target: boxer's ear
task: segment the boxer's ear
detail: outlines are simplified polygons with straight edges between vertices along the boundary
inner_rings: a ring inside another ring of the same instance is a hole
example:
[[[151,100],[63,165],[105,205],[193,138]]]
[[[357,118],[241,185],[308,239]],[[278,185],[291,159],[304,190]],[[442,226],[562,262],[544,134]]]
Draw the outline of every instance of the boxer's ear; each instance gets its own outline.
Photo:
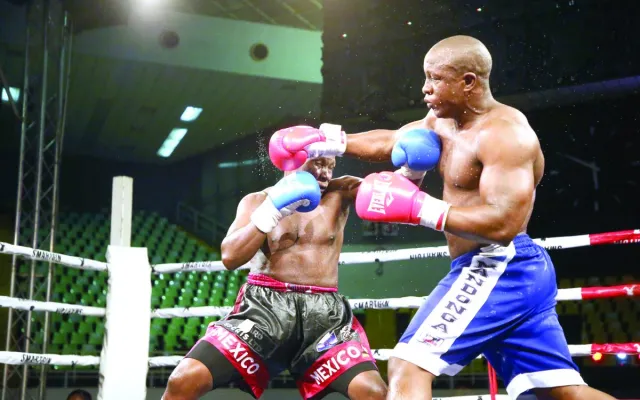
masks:
[[[477,78],[476,74],[471,72],[466,72],[468,73],[465,73],[463,78],[465,83],[465,91],[469,91],[476,87],[477,82]]]

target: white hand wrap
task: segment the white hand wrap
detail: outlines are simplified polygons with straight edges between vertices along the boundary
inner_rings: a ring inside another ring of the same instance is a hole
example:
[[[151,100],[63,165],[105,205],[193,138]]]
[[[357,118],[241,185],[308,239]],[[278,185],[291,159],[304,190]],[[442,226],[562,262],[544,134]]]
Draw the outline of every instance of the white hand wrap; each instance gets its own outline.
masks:
[[[420,218],[420,225],[431,228],[438,231],[442,231],[445,229],[445,225],[449,210],[451,205],[443,201],[430,196],[426,195],[423,201],[419,216]]]
[[[309,158],[337,156],[342,156],[346,150],[347,142],[346,133],[342,130],[340,125],[324,123],[320,125],[320,129],[326,137],[326,141],[313,143],[309,145],[305,148]]]
[[[275,228],[283,217],[282,213],[275,207],[271,199],[268,196],[259,207],[255,209],[251,216],[252,223],[263,233],[269,233]]]
[[[410,169],[408,166],[404,165],[402,167],[395,171],[395,173],[399,174],[407,178],[408,179],[413,181],[421,179],[426,175],[426,171],[418,171]]]

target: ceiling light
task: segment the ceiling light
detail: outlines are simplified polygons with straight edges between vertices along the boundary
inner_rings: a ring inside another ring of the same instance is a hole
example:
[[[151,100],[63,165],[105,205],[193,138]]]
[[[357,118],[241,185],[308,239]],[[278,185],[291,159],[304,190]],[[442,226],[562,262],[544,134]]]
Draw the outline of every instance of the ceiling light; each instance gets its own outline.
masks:
[[[184,128],[174,128],[170,133],[161,146],[157,153],[158,156],[166,158],[170,156],[186,134],[188,130]]]
[[[187,122],[191,122],[197,119],[203,110],[202,108],[201,108],[190,106],[186,107],[180,118],[182,121]]]
[[[20,96],[20,88],[10,87],[9,92],[14,101],[18,101],[18,100]],[[5,88],[2,88],[1,98],[3,102],[9,102],[9,97],[7,93]]]

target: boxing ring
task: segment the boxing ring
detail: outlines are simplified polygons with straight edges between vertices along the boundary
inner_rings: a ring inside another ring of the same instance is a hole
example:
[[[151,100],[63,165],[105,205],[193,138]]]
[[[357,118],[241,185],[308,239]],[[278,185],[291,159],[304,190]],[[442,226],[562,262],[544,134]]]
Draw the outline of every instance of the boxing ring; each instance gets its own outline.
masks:
[[[151,275],[190,271],[226,271],[221,261],[180,263],[150,265],[146,248],[110,245],[107,249],[107,263],[0,242],[0,253],[38,261],[51,262],[71,268],[105,271],[109,274],[106,308],[51,302],[46,302],[0,296],[0,306],[21,310],[106,317],[104,342],[100,357],[92,356],[24,353],[0,351],[0,364],[18,365],[100,366],[99,398],[110,400],[126,398],[143,400],[146,395],[146,378],[149,368],[176,366],[183,356],[169,356],[149,357],[149,342],[150,318],[224,317],[233,307],[204,307],[151,309]],[[602,245],[640,243],[640,229],[540,239],[533,240],[546,249],[553,250]],[[397,262],[410,259],[422,259],[448,256],[448,250],[445,246],[380,251],[348,252],[340,254],[340,265],[382,262]],[[579,301],[631,296],[640,296],[640,283],[614,286],[582,287],[558,290],[557,301]],[[582,357],[597,354],[640,354],[640,343],[594,343],[590,344],[573,344],[569,346],[572,357]],[[352,309],[384,309],[419,308],[428,296],[379,299],[349,299]],[[494,371],[489,365],[489,395],[480,395],[449,397],[450,400],[508,399],[507,395],[497,395],[497,379]],[[371,351],[376,360],[389,360],[392,349],[376,349]],[[112,214],[112,224],[126,231],[126,222]],[[249,269],[250,264],[240,268]],[[129,212],[129,234],[131,214]]]

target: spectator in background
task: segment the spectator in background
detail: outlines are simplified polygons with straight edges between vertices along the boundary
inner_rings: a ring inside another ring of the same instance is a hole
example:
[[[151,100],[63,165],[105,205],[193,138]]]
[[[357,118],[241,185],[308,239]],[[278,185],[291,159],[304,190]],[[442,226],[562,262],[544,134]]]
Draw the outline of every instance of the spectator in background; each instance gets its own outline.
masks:
[[[78,389],[73,391],[68,395],[67,400],[93,400],[91,395],[90,393],[86,391],[81,389]]]

